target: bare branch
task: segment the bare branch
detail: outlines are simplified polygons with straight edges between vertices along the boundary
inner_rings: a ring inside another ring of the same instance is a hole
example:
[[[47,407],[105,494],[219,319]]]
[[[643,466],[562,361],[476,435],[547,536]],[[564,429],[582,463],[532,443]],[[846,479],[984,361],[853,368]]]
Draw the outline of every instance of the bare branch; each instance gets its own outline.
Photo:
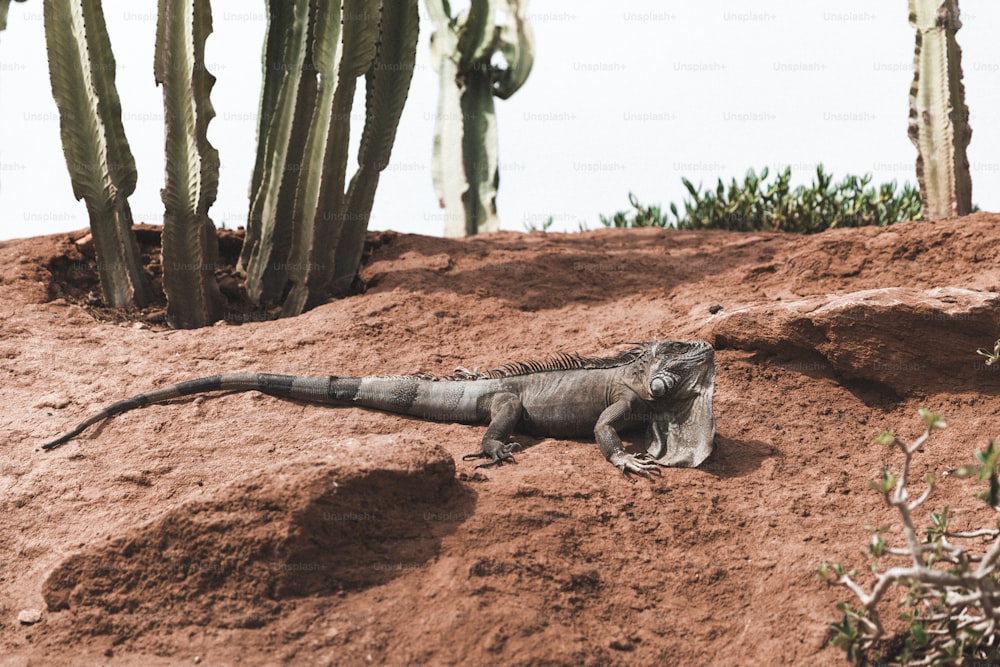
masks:
[[[836,632],[831,641],[857,657],[870,650],[884,631],[879,618],[879,608],[889,590],[898,585],[909,589],[901,604],[912,610],[906,615],[913,638],[903,643],[900,655],[888,656],[890,664],[951,664],[956,658],[987,659],[995,653],[999,639],[995,635],[1000,617],[1000,588],[996,581],[997,564],[1000,559],[1000,529],[984,529],[965,531],[947,531],[946,510],[934,517],[923,541],[913,523],[912,513],[928,500],[934,487],[932,478],[917,499],[910,501],[908,485],[912,457],[926,443],[932,431],[947,426],[939,416],[922,410],[921,415],[927,422],[927,429],[910,446],[893,437],[891,444],[899,449],[903,456],[900,472],[889,489],[886,483],[894,481],[888,470],[876,486],[886,503],[898,512],[906,547],[889,547],[882,539],[882,529],[872,534],[871,551],[876,557],[905,558],[911,562],[906,566],[892,566],[877,575],[869,591],[844,573],[833,582],[850,590],[861,604],[856,612],[848,607],[844,623],[831,626]],[[984,554],[968,553],[972,546],[953,541],[980,540],[985,537],[993,540]],[[995,459],[995,454],[979,454],[980,461]]]

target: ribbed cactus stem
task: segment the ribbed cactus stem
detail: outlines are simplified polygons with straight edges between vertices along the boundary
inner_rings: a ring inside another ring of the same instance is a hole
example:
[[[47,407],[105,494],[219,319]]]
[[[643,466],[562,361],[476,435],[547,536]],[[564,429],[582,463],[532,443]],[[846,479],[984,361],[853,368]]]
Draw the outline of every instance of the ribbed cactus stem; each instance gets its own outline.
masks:
[[[343,221],[335,251],[334,269],[329,286],[333,295],[346,295],[362,258],[365,234],[381,172],[388,166],[399,122],[409,91],[416,60],[416,50],[419,33],[419,14],[417,0],[387,0],[381,5],[380,36],[374,61],[366,74],[366,112],[358,158],[358,168],[351,180],[346,193]]]
[[[218,241],[208,211],[217,196],[220,163],[218,152],[207,140],[207,128],[215,113],[209,95],[216,79],[207,70],[204,59],[206,39],[212,31],[211,4],[197,0],[159,0],[154,72],[157,83],[162,86],[165,117],[165,183],[160,195],[164,205],[164,225],[162,237],[163,267],[163,283],[168,302],[167,311],[168,321],[177,328],[193,328],[205,326],[219,319],[222,299],[214,274],[218,261]]]
[[[261,103],[258,159],[251,182],[252,202],[241,266],[247,274],[247,293],[253,301],[274,302],[283,299],[281,315],[292,316],[348,290],[359,263],[379,174],[387,166],[400,115],[413,73],[419,17],[416,0],[288,0],[268,0],[269,21],[265,55],[265,80]],[[366,84],[366,113],[358,160],[358,169],[346,190],[351,112],[358,80],[363,76]]]
[[[90,220],[102,290],[107,304],[115,307],[142,306],[151,300],[152,292],[142,268],[137,241],[131,228],[133,218],[126,198],[135,190],[137,172],[121,120],[121,106],[115,83],[116,66],[99,0],[44,0],[43,13],[51,88],[60,118],[60,135],[75,198],[84,200]]]
[[[916,30],[916,44],[914,60],[914,78],[910,94],[909,136],[918,150],[916,168],[925,219],[935,219],[969,214],[972,206],[971,179],[966,151],[972,133],[969,123],[969,112],[965,103],[961,64],[961,51],[955,38],[960,26],[958,0],[909,0],[910,21]]]
[[[246,236],[238,268],[246,273],[246,287],[249,298],[255,303],[276,301],[285,289],[293,226],[288,221],[292,210],[300,167],[303,161],[309,122],[316,93],[316,77],[311,59],[309,22],[312,9],[310,0],[268,0],[268,25],[263,62],[264,79],[260,109],[257,161],[254,168]]]

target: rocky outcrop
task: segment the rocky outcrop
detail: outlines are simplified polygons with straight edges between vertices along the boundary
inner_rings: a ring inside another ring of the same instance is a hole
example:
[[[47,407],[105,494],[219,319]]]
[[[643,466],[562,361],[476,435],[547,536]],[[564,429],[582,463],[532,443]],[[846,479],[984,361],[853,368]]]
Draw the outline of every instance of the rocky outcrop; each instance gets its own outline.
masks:
[[[873,382],[902,396],[915,391],[971,391],[997,393],[1000,389],[1000,366],[987,366],[975,350],[991,346],[1000,335],[1000,294],[955,288],[917,289],[907,288],[886,288],[750,305],[716,315],[700,333],[719,349],[734,348],[759,351],[785,360],[796,359],[813,370],[826,366],[840,382]]]

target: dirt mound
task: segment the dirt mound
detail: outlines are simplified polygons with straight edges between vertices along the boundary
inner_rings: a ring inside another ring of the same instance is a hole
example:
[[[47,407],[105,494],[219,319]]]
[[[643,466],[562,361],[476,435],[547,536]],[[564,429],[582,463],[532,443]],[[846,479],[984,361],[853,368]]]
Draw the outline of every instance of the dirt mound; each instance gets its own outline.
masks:
[[[914,462],[913,478],[939,474],[928,512],[946,503],[955,529],[987,526],[994,520],[971,497],[975,483],[946,475],[999,433],[1000,376],[974,353],[1000,336],[1000,272],[994,260],[998,215],[980,214],[959,220],[833,231],[814,236],[606,229],[576,235],[504,233],[462,240],[391,234],[374,236],[357,294],[285,321],[256,312],[198,331],[165,331],[153,315],[117,319],[86,299],[95,287],[76,234],[0,242],[0,447],[0,655],[13,664],[178,664],[400,664],[843,664],[843,654],[825,643],[847,591],[826,587],[815,574],[819,562],[842,562],[864,572],[868,525],[893,524],[896,518],[865,485],[897,457],[872,441],[885,428],[909,438],[919,434],[918,406],[944,412],[949,424]],[[561,352],[601,355],[658,337],[708,339],[716,343],[716,450],[699,469],[668,469],[657,481],[630,483],[602,458],[593,443],[521,437],[517,464],[479,471],[460,457],[478,448],[482,428],[295,403],[247,392],[191,398],[124,414],[50,454],[38,447],[99,407],[162,384],[231,370],[303,374],[449,373],[457,366],[486,368]]]
[[[470,494],[457,484],[453,459],[439,447],[422,440],[403,442],[393,436],[349,441],[335,448],[336,462],[304,458],[258,470],[199,499],[185,502],[147,525],[126,528],[123,535],[89,547],[60,563],[41,587],[48,611],[71,610],[74,615],[73,630],[79,636],[114,634],[120,639],[170,627],[189,625],[244,628],[262,627],[277,617],[282,600],[313,595],[329,595],[381,585],[402,573],[394,564],[404,561],[418,567],[438,552],[442,525],[454,529],[456,521],[442,522],[441,516],[468,517],[472,512]]]

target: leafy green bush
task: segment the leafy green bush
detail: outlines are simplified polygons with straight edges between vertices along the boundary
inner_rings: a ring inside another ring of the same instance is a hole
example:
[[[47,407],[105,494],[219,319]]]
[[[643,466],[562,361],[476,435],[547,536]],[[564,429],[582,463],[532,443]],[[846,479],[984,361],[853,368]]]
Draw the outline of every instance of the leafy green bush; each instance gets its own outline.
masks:
[[[873,528],[869,551],[873,559],[869,568],[876,578],[869,592],[855,581],[857,574],[839,565],[820,565],[820,577],[851,590],[861,603],[857,608],[845,603],[837,605],[843,615],[841,622],[831,624],[831,643],[842,648],[854,663],[955,665],[984,663],[968,661],[995,660],[1000,656],[997,627],[1000,616],[1000,592],[997,567],[1000,556],[1000,530],[993,528],[962,532],[949,529],[948,506],[929,515],[932,524],[924,528],[922,538],[914,527],[912,515],[928,498],[936,480],[928,474],[925,491],[913,499],[907,486],[911,459],[935,430],[947,427],[940,415],[921,409],[927,430],[909,446],[890,432],[882,433],[877,442],[899,448],[904,458],[898,478],[886,469],[870,486],[880,493],[887,504],[898,511],[906,547],[890,547],[884,536],[889,526]],[[996,511],[1000,510],[1000,452],[991,441],[986,449],[976,453],[977,463],[957,469],[955,477],[975,477],[980,482],[987,482],[987,489],[975,495]],[[898,605],[904,630],[886,639],[879,611],[893,605],[884,599],[889,591],[899,586],[904,591]],[[903,559],[904,563],[879,571],[882,558]],[[973,550],[964,543],[981,544],[988,539],[988,546]]]
[[[768,183],[769,170],[764,166],[759,175],[751,168],[741,184],[734,178],[727,188],[720,178],[715,189],[703,192],[686,178],[681,179],[691,198],[683,202],[684,211],[682,215],[674,203],[669,207],[675,221],[672,225],[669,215],[656,206],[643,207],[632,193],[628,194],[633,211],[615,213],[612,217],[600,216],[601,223],[609,227],[675,227],[679,229],[718,229],[738,231],[778,231],[813,233],[833,228],[873,225],[883,226],[904,221],[922,219],[922,208],[918,190],[907,183],[897,192],[896,182],[871,187],[871,173],[861,177],[850,175],[837,183],[818,164],[815,179],[810,186],[790,186],[791,169],[787,166],[772,183]]]

